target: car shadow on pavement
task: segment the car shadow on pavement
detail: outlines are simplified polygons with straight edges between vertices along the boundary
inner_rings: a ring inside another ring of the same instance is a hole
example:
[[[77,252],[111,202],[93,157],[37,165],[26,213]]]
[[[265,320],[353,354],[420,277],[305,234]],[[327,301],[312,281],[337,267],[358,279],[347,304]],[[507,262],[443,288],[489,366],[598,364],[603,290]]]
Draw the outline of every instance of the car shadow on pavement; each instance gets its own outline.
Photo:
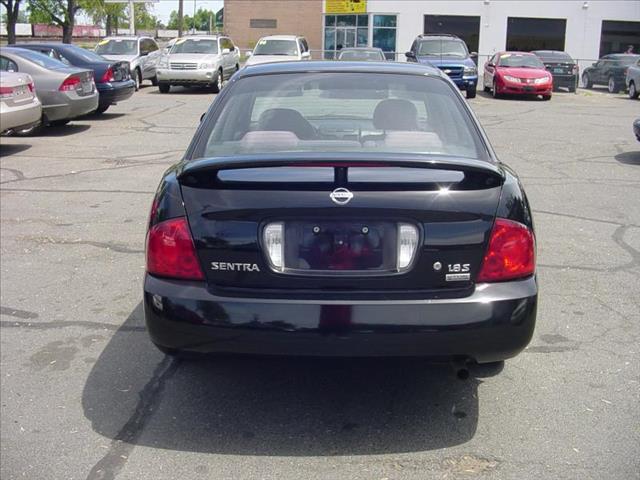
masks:
[[[170,96],[171,94],[192,95],[203,95],[207,94],[214,95],[215,93],[211,90],[207,88],[203,87],[196,86],[192,87],[188,87],[172,86],[170,92],[166,94],[160,93],[158,89],[148,92],[149,94],[156,95],[165,95]]]
[[[82,396],[83,411],[95,431],[109,438],[135,445],[183,451],[243,455],[307,456],[375,454],[423,451],[462,444],[474,437],[478,420],[478,378],[458,379],[448,365],[430,364],[421,360],[375,359],[338,359],[225,357],[178,360],[161,355],[150,342],[144,329],[143,313],[140,303],[113,336],[94,365],[87,379]]]
[[[73,124],[69,124],[60,126],[47,126],[42,128],[35,134],[32,136],[45,137],[63,137],[76,134],[87,130],[91,128],[91,125],[71,123]]]
[[[619,162],[624,164],[633,165],[640,165],[640,151],[635,151],[633,152],[625,152],[617,154],[614,158]]]
[[[25,144],[8,144],[0,140],[0,157],[4,157],[17,154],[22,152],[31,148],[31,145]]]
[[[106,121],[113,120],[122,117],[126,115],[123,113],[108,113],[106,112],[101,114],[97,114],[94,112],[81,118],[94,121]]]

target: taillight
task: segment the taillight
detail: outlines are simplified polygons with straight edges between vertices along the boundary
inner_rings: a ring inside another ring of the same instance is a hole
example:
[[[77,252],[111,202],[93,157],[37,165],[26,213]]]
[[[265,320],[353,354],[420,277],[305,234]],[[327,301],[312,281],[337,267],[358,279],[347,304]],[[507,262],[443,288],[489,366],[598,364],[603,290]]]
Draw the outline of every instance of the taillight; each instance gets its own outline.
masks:
[[[482,267],[477,278],[477,282],[493,282],[509,280],[525,277],[533,274],[535,270],[535,241],[532,231],[523,224],[506,219],[498,218],[494,224],[486,253],[484,257]]]
[[[60,91],[71,91],[75,90],[80,86],[81,82],[81,81],[80,77],[76,76],[70,76],[65,79],[59,88]]]
[[[12,98],[14,95],[14,91],[13,87],[0,87],[0,98]]]
[[[186,217],[178,217],[161,222],[151,227],[148,233],[146,253],[147,261],[147,272],[154,275],[185,280],[203,280],[204,276],[198,261]]]
[[[99,81],[99,83],[114,82],[115,80],[114,73],[112,67],[108,67],[104,74]]]
[[[28,85],[29,90],[33,93],[35,91],[35,87],[33,82],[30,82]]]

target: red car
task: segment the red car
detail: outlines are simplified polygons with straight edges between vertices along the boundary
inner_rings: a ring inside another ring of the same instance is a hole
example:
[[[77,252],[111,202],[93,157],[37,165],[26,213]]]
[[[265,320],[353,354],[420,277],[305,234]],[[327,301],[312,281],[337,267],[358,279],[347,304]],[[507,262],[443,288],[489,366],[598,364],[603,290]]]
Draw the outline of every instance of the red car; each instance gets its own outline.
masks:
[[[541,95],[543,100],[548,100],[552,97],[553,81],[552,76],[546,69],[542,61],[534,54],[522,52],[497,52],[484,66],[483,86],[485,92],[493,91],[494,99],[506,94],[513,95]]]

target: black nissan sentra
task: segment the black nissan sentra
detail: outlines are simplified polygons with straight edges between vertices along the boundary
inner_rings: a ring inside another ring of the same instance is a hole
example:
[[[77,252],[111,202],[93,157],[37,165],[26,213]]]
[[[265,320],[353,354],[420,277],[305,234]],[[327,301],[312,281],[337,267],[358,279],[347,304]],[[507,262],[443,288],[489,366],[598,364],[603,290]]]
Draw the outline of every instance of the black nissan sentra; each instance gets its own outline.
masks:
[[[145,316],[151,340],[168,355],[188,352],[329,356],[418,356],[484,363],[500,361],[516,355],[530,342],[535,324],[538,287],[535,274],[535,238],[530,207],[517,175],[496,157],[475,116],[451,80],[437,68],[399,63],[291,62],[246,67],[237,73],[209,108],[183,159],[164,174],[152,205],[147,240],[147,272],[144,285]]]

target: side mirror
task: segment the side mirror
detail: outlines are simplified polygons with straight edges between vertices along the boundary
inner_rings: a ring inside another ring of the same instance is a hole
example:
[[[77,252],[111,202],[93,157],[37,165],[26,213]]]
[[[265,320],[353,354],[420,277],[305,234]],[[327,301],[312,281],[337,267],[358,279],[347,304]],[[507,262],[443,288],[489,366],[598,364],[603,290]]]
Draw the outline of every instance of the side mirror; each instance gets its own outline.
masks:
[[[301,58],[304,59],[310,59],[311,57],[310,52],[306,51],[308,52],[304,52],[301,54]]]
[[[252,56],[252,51],[248,51],[245,53],[245,57],[248,58]]]
[[[140,54],[140,56],[146,56],[150,53],[147,51],[141,51]]]
[[[471,58],[476,58],[478,57],[478,53],[476,52],[471,52],[470,55]]]
[[[406,58],[411,59],[415,59],[416,57],[415,53],[411,51],[406,51],[405,54]]]
[[[222,55],[226,55],[230,53],[230,49],[228,48],[223,48],[222,51]]]
[[[491,67],[495,67],[495,65],[493,63],[489,62],[486,64],[486,66]]]

